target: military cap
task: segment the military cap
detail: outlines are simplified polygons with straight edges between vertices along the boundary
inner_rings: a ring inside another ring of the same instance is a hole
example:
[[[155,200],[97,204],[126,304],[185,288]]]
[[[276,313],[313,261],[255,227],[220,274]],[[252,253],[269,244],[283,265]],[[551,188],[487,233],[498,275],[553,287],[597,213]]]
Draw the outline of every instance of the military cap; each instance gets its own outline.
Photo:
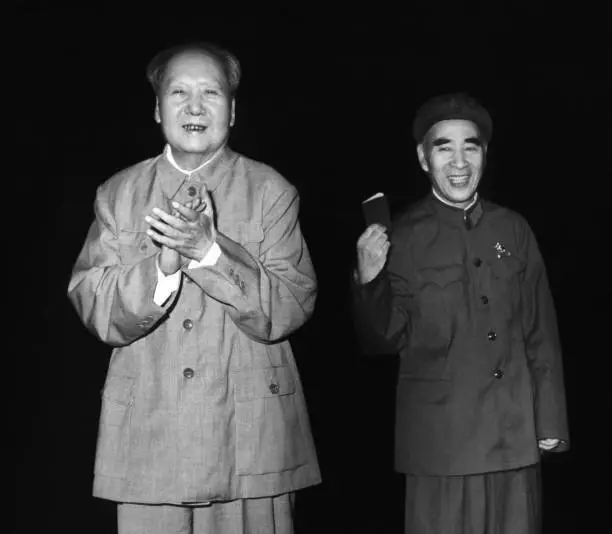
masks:
[[[490,141],[492,134],[492,119],[487,110],[475,99],[464,93],[452,93],[439,96],[426,101],[417,111],[413,124],[413,136],[417,143],[421,143],[425,135],[432,126],[439,121],[456,119],[469,120],[476,125],[485,143]]]

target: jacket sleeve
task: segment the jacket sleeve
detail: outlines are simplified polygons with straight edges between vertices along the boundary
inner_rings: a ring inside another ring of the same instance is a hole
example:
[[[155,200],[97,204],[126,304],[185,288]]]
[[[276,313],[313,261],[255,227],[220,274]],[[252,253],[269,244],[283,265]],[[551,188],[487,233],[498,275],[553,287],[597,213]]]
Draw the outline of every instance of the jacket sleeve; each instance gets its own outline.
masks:
[[[554,304],[550,290],[545,266],[535,238],[530,228],[526,226],[523,237],[527,260],[527,264],[522,287],[524,310],[522,317],[528,363],[535,388],[535,406],[536,434],[538,439],[559,438],[562,442],[554,451],[562,451],[569,448],[569,439],[561,346]]]
[[[104,342],[114,346],[127,345],[148,333],[165,314],[167,308],[176,297],[176,293],[162,307],[155,304],[153,298],[157,282],[157,255],[150,256],[132,264],[122,264],[120,253],[121,244],[117,234],[116,225],[110,209],[107,196],[99,188],[94,206],[95,219],[90,228],[86,240],[73,269],[68,289],[68,296],[85,326]],[[125,243],[128,248],[134,243]]]
[[[208,296],[223,304],[227,312],[236,325],[250,338],[263,343],[271,343],[284,338],[305,323],[313,311],[316,298],[317,282],[310,255],[298,222],[299,198],[294,188],[286,188],[274,199],[269,207],[264,206],[263,223],[263,239],[259,247],[259,254],[255,257],[240,244],[219,232],[217,240],[222,252],[215,265],[183,270]]]
[[[409,311],[410,295],[406,266],[409,261],[405,242],[395,234],[391,239],[392,244],[386,266],[376,278],[367,284],[358,284],[353,275],[353,305],[355,325],[363,352],[368,355],[390,354],[400,352],[403,346],[407,343],[410,327],[410,315]]]

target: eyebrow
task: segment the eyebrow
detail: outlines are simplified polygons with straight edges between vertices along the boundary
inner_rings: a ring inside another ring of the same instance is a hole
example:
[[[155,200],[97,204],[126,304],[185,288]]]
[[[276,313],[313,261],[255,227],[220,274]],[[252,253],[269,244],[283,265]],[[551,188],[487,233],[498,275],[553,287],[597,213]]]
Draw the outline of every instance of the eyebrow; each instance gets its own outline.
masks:
[[[450,139],[444,137],[440,137],[433,140],[432,145],[435,147],[450,143]]]
[[[441,138],[434,139],[432,143],[433,146],[436,147],[444,145],[450,143],[451,141],[450,139],[443,137],[439,137]],[[469,137],[464,140],[464,143],[468,144],[472,144],[480,146],[483,144],[480,138],[476,137]]]

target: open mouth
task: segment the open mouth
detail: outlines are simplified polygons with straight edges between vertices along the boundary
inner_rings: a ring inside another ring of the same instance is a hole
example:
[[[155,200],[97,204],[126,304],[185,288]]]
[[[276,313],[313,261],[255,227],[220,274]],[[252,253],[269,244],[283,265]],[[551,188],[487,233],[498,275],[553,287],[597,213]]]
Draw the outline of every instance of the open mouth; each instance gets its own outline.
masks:
[[[181,127],[188,133],[192,133],[199,134],[204,132],[207,128],[207,126],[199,124],[186,124]]]
[[[452,175],[448,176],[448,178],[450,182],[453,187],[464,187],[468,184],[470,179],[470,175],[468,174],[463,174],[461,175]]]

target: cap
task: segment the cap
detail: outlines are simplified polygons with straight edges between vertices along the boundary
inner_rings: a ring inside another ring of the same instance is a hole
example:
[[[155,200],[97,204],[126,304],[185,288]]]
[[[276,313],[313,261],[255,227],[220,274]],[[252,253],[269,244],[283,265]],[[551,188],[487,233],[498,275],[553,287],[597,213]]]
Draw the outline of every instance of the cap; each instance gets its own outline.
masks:
[[[491,140],[493,126],[491,117],[487,110],[475,99],[464,93],[452,93],[435,97],[425,102],[417,111],[413,124],[413,135],[416,142],[421,143],[425,135],[434,124],[443,120],[463,119],[475,123],[484,141],[487,143]]]

